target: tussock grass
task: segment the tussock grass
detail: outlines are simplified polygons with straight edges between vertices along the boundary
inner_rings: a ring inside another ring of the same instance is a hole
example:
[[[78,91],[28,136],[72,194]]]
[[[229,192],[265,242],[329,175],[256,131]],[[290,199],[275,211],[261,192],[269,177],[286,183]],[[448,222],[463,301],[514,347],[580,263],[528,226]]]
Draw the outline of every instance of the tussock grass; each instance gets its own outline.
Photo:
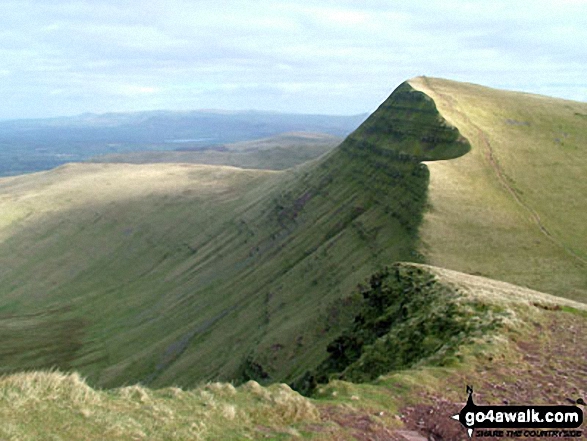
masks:
[[[16,374],[0,377],[0,419],[13,423],[0,426],[0,439],[17,440],[52,439],[74,440],[90,439],[199,440],[230,439],[256,439],[261,436],[258,427],[263,427],[263,434],[294,432],[297,425],[319,422],[319,414],[315,405],[283,384],[265,388],[253,383],[237,388],[228,383],[213,383],[191,390],[172,388],[153,390],[137,385],[111,390],[94,390],[76,373],[69,374],[54,371]]]
[[[100,394],[86,384],[78,373],[66,374],[55,372],[35,371],[29,373],[4,377],[0,378],[1,389],[3,394],[2,398],[11,401],[11,397],[17,400],[11,403],[16,407],[27,406],[27,400],[37,401],[48,400],[68,401],[77,406],[100,403]]]

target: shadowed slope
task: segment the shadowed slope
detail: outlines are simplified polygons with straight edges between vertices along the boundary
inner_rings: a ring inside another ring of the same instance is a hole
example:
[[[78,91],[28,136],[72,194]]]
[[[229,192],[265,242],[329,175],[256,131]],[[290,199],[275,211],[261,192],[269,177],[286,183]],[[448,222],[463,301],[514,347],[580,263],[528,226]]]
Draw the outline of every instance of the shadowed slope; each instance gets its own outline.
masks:
[[[107,386],[138,382],[159,386],[173,384],[190,385],[206,379],[245,380],[252,377],[261,381],[292,380],[324,359],[326,344],[344,329],[353,313],[353,305],[342,306],[340,300],[371,273],[396,260],[417,260],[418,228],[426,202],[427,170],[419,161],[452,158],[469,150],[466,142],[440,118],[432,100],[403,83],[373,115],[338,148],[319,161],[285,173],[242,171],[225,167],[164,165],[140,166],[103,164],[66,166],[49,173],[2,180],[3,223],[1,247],[0,330],[11,337],[1,348],[5,370],[49,366],[79,369],[92,383]],[[79,344],[75,350],[46,346],[36,337],[64,327]]]

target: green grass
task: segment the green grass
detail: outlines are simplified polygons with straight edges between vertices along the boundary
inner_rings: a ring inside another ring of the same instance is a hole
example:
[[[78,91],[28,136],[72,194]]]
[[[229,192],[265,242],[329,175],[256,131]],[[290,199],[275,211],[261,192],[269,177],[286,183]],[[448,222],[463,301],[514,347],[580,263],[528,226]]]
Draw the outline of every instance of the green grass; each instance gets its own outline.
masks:
[[[427,364],[446,365],[451,363],[458,348],[475,338],[493,331],[502,325],[501,318],[505,311],[496,305],[470,300],[463,302],[463,296],[441,282],[427,269],[397,263],[393,268],[374,274],[361,290],[362,306],[354,319],[352,327],[328,345],[329,357],[316,369],[305,376],[298,388],[307,392],[313,392],[317,383],[325,383],[334,378],[355,382],[371,381],[390,371],[406,369],[425,360]]]
[[[317,407],[308,400],[294,392],[285,385],[275,385],[268,388],[262,388],[252,381],[236,389],[232,384],[212,383],[187,392],[177,388],[167,388],[154,391],[136,385],[109,391],[91,389],[77,374],[64,374],[57,372],[36,372],[0,378],[0,416],[3,422],[0,432],[0,438],[8,440],[28,440],[47,439],[56,440],[101,439],[121,440],[125,439],[192,440],[224,439],[228,440],[255,439],[266,436],[272,439],[287,439],[299,435],[301,426],[320,421]]]
[[[50,172],[1,180],[4,213],[11,213],[1,233],[5,239],[0,249],[3,284],[0,288],[0,307],[6,311],[0,320],[64,307],[63,314],[11,331],[9,343],[0,347],[1,354],[12,354],[17,346],[26,360],[35,359],[39,342],[36,336],[46,334],[60,323],[80,323],[68,328],[79,347],[65,358],[59,356],[71,349],[54,348],[49,356],[39,359],[39,366],[79,370],[93,385],[114,386],[139,382],[157,387],[172,385],[188,386],[210,380],[292,381],[326,357],[326,347],[350,322],[354,310],[339,303],[368,275],[395,260],[421,260],[416,251],[418,227],[425,207],[428,175],[420,160],[448,158],[466,152],[468,147],[455,130],[443,124],[431,100],[405,84],[340,147],[319,160],[282,173],[189,165],[77,164]],[[14,358],[2,368],[6,372],[31,366]]]
[[[429,202],[431,207],[426,216],[421,230],[422,252],[432,264],[470,273],[477,273],[570,298],[587,302],[587,212],[584,208],[587,191],[585,176],[587,127],[583,118],[576,116],[587,113],[587,104],[522,93],[497,90],[471,84],[421,77],[409,81],[412,86],[433,98],[441,114],[468,139],[472,147],[471,152],[453,161],[445,161],[427,164],[430,170]]]
[[[293,382],[326,359],[328,345],[350,327],[361,305],[348,298],[362,280],[396,261],[428,262],[470,273],[478,273],[582,300],[587,273],[581,261],[584,211],[578,202],[585,189],[576,174],[584,150],[567,148],[562,166],[567,172],[546,173],[531,160],[563,160],[559,150],[546,153],[549,110],[571,139],[579,140],[585,125],[574,114],[583,112],[584,104],[528,96],[439,80],[416,79],[400,86],[369,119],[337,148],[318,159],[284,172],[277,172],[182,164],[75,164],[42,173],[0,180],[0,327],[2,372],[54,367],[81,372],[92,386],[111,387],[139,383],[153,387],[178,386],[190,387],[204,381]],[[511,132],[529,129],[536,154],[519,149],[522,160],[505,140]],[[529,186],[548,182],[550,190],[559,187],[563,190],[531,196]],[[544,207],[563,198],[563,217]],[[489,136],[493,156],[488,157],[484,139]],[[534,215],[538,214],[547,233],[541,230]],[[530,178],[521,177],[526,165]]]

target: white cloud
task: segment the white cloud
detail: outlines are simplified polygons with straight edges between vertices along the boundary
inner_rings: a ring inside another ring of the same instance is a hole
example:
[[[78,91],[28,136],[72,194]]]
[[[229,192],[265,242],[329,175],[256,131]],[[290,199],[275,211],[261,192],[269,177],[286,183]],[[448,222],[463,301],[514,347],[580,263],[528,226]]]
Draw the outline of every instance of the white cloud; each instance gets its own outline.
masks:
[[[114,91],[123,95],[130,96],[149,94],[155,93],[160,89],[153,87],[144,86],[136,85],[129,84],[127,85],[122,85],[115,87]]]
[[[367,25],[371,15],[363,11],[358,10],[334,8],[330,7],[308,7],[308,8],[301,9],[306,11],[305,12],[324,24],[328,25],[332,24],[348,26]]]
[[[318,0],[310,4],[301,0],[204,0],[196,2],[186,0],[114,1],[83,2],[64,0],[16,2],[8,0],[0,4],[0,52],[2,85],[0,100],[12,103],[0,113],[0,118],[77,112],[150,108],[198,107],[259,108],[309,112],[326,111],[345,113],[373,110],[399,82],[419,74],[447,77],[499,87],[504,86],[564,96],[584,96],[587,73],[587,46],[578,43],[587,40],[587,1],[499,0],[492,2],[465,0],[417,0],[410,2]],[[37,105],[42,95],[45,106]]]

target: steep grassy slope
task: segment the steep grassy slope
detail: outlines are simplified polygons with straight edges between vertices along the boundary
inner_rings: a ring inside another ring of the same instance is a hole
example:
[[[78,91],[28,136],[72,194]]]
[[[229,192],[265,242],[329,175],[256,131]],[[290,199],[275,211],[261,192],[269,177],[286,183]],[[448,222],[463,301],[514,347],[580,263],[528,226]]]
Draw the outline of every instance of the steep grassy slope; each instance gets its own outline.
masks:
[[[431,172],[429,194],[431,209],[427,212],[421,233],[423,240],[421,251],[432,264],[470,273],[476,273],[587,302],[587,168],[587,104],[521,93],[501,91],[475,85],[430,78],[416,78],[408,83],[433,98],[441,114],[469,140],[472,146],[470,153],[453,161],[444,161],[427,164]]]
[[[408,288],[407,297],[419,299],[410,304],[410,319],[402,323],[402,343],[416,354],[421,346],[424,325],[440,317],[431,316],[426,299],[449,306],[459,311],[458,321],[469,324],[468,330],[450,328],[435,350],[416,358],[402,372],[387,372],[372,382],[357,384],[337,380],[319,387],[312,399],[300,396],[284,385],[274,384],[266,389],[251,381],[237,388],[225,383],[213,383],[189,390],[170,388],[155,390],[134,386],[111,390],[92,390],[77,374],[41,373],[17,374],[0,378],[0,438],[9,440],[62,439],[210,440],[227,439],[407,440],[402,434],[420,435],[425,439],[466,440],[464,428],[450,417],[462,409],[466,385],[474,385],[476,404],[565,404],[587,395],[587,325],[585,305],[504,283],[429,266],[400,264],[389,269],[390,277],[383,277],[383,287],[398,283]],[[365,355],[374,353],[373,349],[399,339],[396,329],[379,337]],[[391,294],[389,309],[394,310],[404,299]],[[432,339],[439,334],[424,333],[425,339]]]
[[[71,165],[46,173],[0,180],[0,357],[3,371],[56,366],[80,371],[93,385],[110,386],[140,382],[150,386],[192,385],[204,380],[295,381],[327,359],[327,345],[350,327],[362,304],[350,295],[358,283],[395,261],[427,261],[471,273],[478,273],[578,299],[585,299],[584,224],[582,167],[585,105],[422,78],[402,84],[363,125],[327,156],[284,173],[189,165],[132,165],[110,164]],[[561,126],[566,136],[546,143]],[[548,191],[534,188],[549,183]]]
[[[2,370],[55,366],[80,370],[94,384],[108,386],[139,382],[155,386],[175,384],[190,385],[206,379],[257,379],[261,381],[292,380],[324,359],[326,344],[346,327],[354,312],[353,304],[341,305],[340,299],[348,296],[358,282],[390,262],[422,259],[416,251],[418,227],[425,207],[428,172],[419,161],[452,158],[467,152],[468,144],[440,118],[432,100],[403,83],[373,115],[338,148],[323,159],[283,174],[188,165],[71,165],[46,173],[2,180],[2,244],[0,248],[0,326]]]
[[[87,384],[77,374],[27,373],[0,377],[0,436],[5,439],[240,439],[244,437],[278,439],[407,439],[398,429],[415,431],[431,439],[460,440],[466,436],[461,426],[449,417],[461,409],[467,383],[475,387],[477,404],[565,404],[587,396],[587,307],[583,304],[499,281],[420,264],[390,264],[396,260],[429,261],[539,288],[568,297],[585,300],[584,198],[585,105],[421,77],[404,84],[344,143],[321,159],[284,173],[191,165],[76,164],[32,176],[0,179],[0,356],[2,372],[52,366],[82,372]],[[211,379],[245,381],[250,378],[263,382],[284,381],[314,386],[313,398],[304,398],[283,385],[270,386],[214,384],[184,391],[175,388],[149,389],[140,385],[104,391],[86,385],[117,386],[139,382],[156,388],[174,385],[190,386]],[[552,138],[561,126],[566,136]],[[358,294],[356,284],[367,282]]]
[[[182,311],[181,302],[192,302],[195,309],[202,306],[196,299],[185,299],[172,291],[182,284],[174,281],[172,271],[194,255],[222,259],[221,246],[227,235],[238,233],[226,226],[225,213],[231,213],[259,182],[272,176],[269,172],[252,172],[224,167],[169,165],[162,166],[102,165],[73,164],[49,172],[1,180],[4,191],[2,218],[2,301],[0,326],[2,369],[58,366],[64,368],[89,365],[94,371],[136,354],[159,339],[172,338],[182,332],[181,325],[197,326],[197,320],[206,321],[206,314],[196,315],[186,322],[175,322],[164,315],[170,310]],[[148,328],[159,319],[166,322],[167,329]],[[212,277],[225,277],[224,268],[218,264]],[[191,240],[198,236],[197,250]]]

